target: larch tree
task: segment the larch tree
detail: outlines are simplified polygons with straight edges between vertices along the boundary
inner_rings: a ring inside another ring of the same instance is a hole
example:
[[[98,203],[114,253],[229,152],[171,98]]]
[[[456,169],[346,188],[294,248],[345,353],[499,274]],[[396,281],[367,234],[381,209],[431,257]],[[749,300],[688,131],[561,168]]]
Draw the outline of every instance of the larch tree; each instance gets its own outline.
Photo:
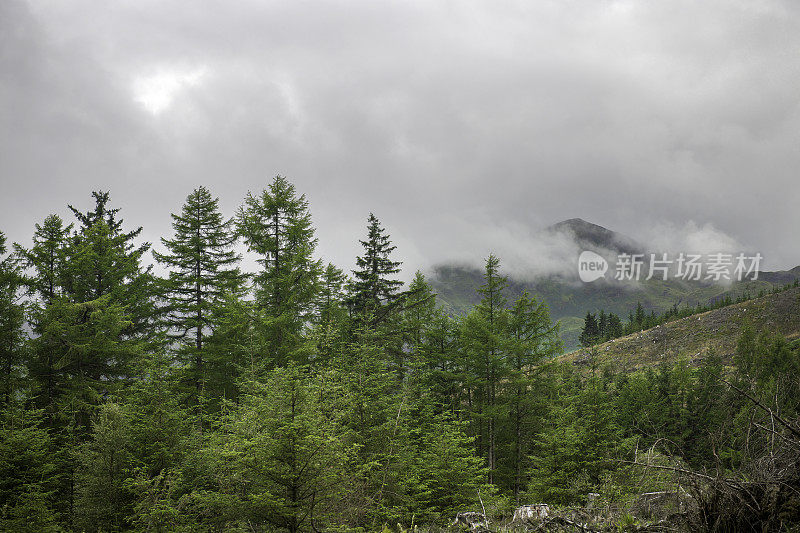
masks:
[[[20,373],[22,362],[24,309],[20,299],[22,283],[21,273],[14,255],[3,257],[6,253],[5,235],[0,231],[0,364],[2,371],[2,380],[0,396],[3,405],[8,405],[14,393],[16,379]]]
[[[466,385],[472,389],[468,400],[471,406],[475,424],[476,442],[479,455],[485,457],[489,473],[489,483],[493,483],[496,468],[497,450],[497,424],[502,415],[502,405],[498,400],[501,384],[506,377],[508,367],[504,352],[508,317],[507,302],[503,292],[507,285],[507,278],[499,274],[499,259],[491,253],[485,262],[484,283],[477,290],[482,297],[481,301],[465,319],[462,324],[462,341],[464,342],[472,380]]]
[[[262,269],[255,276],[255,302],[261,317],[260,332],[263,339],[263,347],[269,358],[268,365],[282,366],[290,360],[306,361],[314,347],[305,337],[307,327],[313,320],[323,262],[313,257],[317,243],[306,196],[298,195],[294,186],[284,177],[278,175],[260,195],[248,194],[237,215],[237,229],[250,251],[256,253]]]
[[[347,310],[345,304],[345,291],[348,280],[343,271],[334,265],[329,263],[324,270],[321,280],[321,285],[317,305],[317,316],[315,326],[315,336],[317,340],[317,358],[316,363],[327,364],[336,351],[341,349],[342,333],[342,327],[347,317]]]
[[[402,376],[407,371],[420,373],[425,370],[428,331],[432,325],[436,310],[436,300],[433,291],[422,273],[417,271],[409,286],[406,296],[402,315],[401,328],[403,336],[403,348],[400,354],[400,359],[396,362],[398,375]],[[420,385],[423,380],[419,379]]]
[[[232,229],[232,221],[224,219],[218,208],[218,202],[205,187],[201,186],[188,195],[180,214],[172,214],[174,235],[171,239],[161,238],[165,253],[153,252],[157,261],[169,269],[169,276],[162,281],[163,295],[166,301],[165,320],[170,330],[170,335],[180,343],[179,357],[188,368],[190,381],[194,384],[196,395],[201,395],[206,377],[204,373],[204,349],[207,336],[213,334],[217,319],[225,302],[226,295],[238,293],[244,278],[237,267],[240,257],[232,250],[237,238]]]
[[[54,304],[56,299],[64,296],[64,285],[66,272],[67,250],[73,228],[73,224],[66,225],[58,215],[48,215],[42,224],[36,224],[33,239],[33,244],[29,249],[17,244],[13,246],[25,272],[24,282],[32,299],[29,306],[29,321],[34,334],[38,337],[29,360],[29,369],[34,381],[34,394],[38,406],[46,408],[52,413],[52,405],[55,383],[55,366],[60,348],[55,345],[47,345],[41,341],[44,325],[43,318],[47,307]]]
[[[72,224],[66,225],[58,215],[53,214],[46,217],[42,224],[36,224],[32,247],[27,249],[15,243],[15,252],[21,258],[22,265],[31,272],[26,278],[29,289],[33,290],[37,298],[45,305],[49,305],[55,297],[62,295],[65,270],[65,250],[73,228]]]
[[[531,451],[530,444],[535,433],[541,429],[539,422],[546,413],[546,406],[543,400],[545,383],[542,373],[545,369],[544,365],[562,350],[558,324],[552,323],[547,305],[524,292],[509,310],[508,333],[506,343],[509,371],[506,402],[508,406],[507,445],[503,454],[506,459],[506,474],[518,505],[523,492],[528,460]]]

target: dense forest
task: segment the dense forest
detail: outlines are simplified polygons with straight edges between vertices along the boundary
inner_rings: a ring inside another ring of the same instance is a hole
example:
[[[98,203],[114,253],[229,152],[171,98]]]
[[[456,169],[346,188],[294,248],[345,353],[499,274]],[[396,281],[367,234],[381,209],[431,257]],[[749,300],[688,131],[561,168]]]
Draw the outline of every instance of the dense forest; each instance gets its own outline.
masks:
[[[623,375],[604,368],[560,363],[561,342],[544,302],[529,293],[507,301],[500,259],[487,257],[480,303],[461,317],[445,314],[421,272],[407,285],[398,280],[400,267],[391,238],[376,216],[369,214],[354,272],[348,273],[319,259],[308,201],[280,175],[258,194],[249,194],[233,216],[221,214],[216,197],[203,186],[191,192],[156,250],[139,241],[141,227],[126,225],[106,192],[95,192],[89,209],[71,206],[71,221],[52,214],[34,228],[30,246],[0,242],[0,530],[9,531],[379,531],[385,528],[445,527],[459,511],[478,511],[501,521],[519,505],[542,502],[555,508],[586,505],[592,495],[609,507],[622,508],[643,492],[682,490],[693,495],[694,506],[681,518],[690,528],[725,531],[785,529],[800,519],[797,418],[800,401],[800,346],[754,326],[745,330],[730,361],[710,352],[697,365],[682,361]],[[258,270],[242,272],[238,249],[258,257]],[[144,264],[150,252],[158,266]]]

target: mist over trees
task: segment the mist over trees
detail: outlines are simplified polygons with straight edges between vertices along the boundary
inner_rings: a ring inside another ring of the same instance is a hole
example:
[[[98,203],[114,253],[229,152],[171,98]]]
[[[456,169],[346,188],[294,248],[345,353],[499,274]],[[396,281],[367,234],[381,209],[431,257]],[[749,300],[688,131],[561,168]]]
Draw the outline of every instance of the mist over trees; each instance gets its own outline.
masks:
[[[486,258],[480,303],[461,317],[446,314],[420,271],[404,286],[391,236],[375,214],[368,215],[355,270],[347,273],[315,256],[317,242],[307,199],[280,175],[257,193],[249,193],[236,213],[224,215],[212,191],[198,186],[173,217],[173,231],[152,254],[164,275],[143,262],[151,245],[137,242],[142,227],[124,223],[108,192],[94,192],[88,206],[70,207],[74,221],[51,215],[34,227],[31,246],[9,245],[0,237],[0,530],[19,531],[316,531],[339,528],[372,531],[397,524],[444,525],[465,509],[502,513],[524,503],[581,504],[595,491],[619,500],[641,491],[642,473],[629,463],[648,448],[697,471],[739,472],[763,459],[765,440],[742,440],[754,423],[752,404],[735,391],[745,391],[792,421],[798,416],[800,349],[784,339],[748,329],[740,341],[733,369],[726,370],[712,353],[695,368],[683,363],[623,375],[606,370],[588,372],[554,360],[562,349],[558,331],[543,301],[525,292],[509,302],[500,260],[491,254]],[[588,346],[654,320],[639,309],[626,326],[616,315],[588,313],[582,341]],[[796,519],[799,499],[787,489],[765,513]],[[243,273],[237,242],[257,257],[257,270]]]

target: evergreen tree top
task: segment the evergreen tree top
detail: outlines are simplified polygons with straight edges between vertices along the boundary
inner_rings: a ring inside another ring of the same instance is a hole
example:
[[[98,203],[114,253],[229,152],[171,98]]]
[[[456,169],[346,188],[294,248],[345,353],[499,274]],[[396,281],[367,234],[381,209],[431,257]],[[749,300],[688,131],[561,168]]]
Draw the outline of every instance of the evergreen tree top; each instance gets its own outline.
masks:
[[[503,295],[503,292],[506,288],[508,284],[507,277],[503,276],[499,274],[500,261],[498,257],[491,253],[485,261],[484,282],[477,290],[482,296],[482,301],[478,306],[478,310],[484,313],[494,314],[495,309],[506,307],[507,301]]]
[[[121,233],[121,228],[124,221],[116,218],[119,208],[109,209],[107,206],[110,200],[110,191],[93,191],[92,195],[95,200],[95,209],[84,213],[69,204],[68,207],[74,214],[81,223],[83,230],[87,229],[99,221],[104,221],[110,229],[112,234],[117,234]],[[142,232],[141,226],[125,234],[126,239],[130,239],[137,236]]]
[[[390,260],[390,255],[396,248],[378,219],[374,214],[370,213],[368,218],[367,239],[359,241],[364,249],[364,254],[356,258],[357,269],[352,271],[355,279],[352,287],[353,301],[357,307],[379,307],[384,303],[389,303],[397,298],[402,281],[390,278],[395,274],[399,273],[402,262]]]

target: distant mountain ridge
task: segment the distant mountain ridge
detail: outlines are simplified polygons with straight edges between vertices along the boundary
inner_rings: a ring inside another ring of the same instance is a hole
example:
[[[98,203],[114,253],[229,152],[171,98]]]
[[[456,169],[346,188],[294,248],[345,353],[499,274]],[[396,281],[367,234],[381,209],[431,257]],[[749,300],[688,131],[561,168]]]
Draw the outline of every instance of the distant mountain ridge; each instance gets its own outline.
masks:
[[[735,282],[728,287],[708,282],[677,279],[661,279],[643,280],[635,284],[624,284],[599,280],[593,283],[581,283],[577,277],[577,252],[573,270],[525,279],[503,272],[501,259],[501,273],[510,279],[505,296],[512,302],[525,290],[547,302],[553,319],[561,322],[562,338],[567,350],[576,348],[586,312],[596,312],[601,309],[618,314],[624,320],[640,301],[647,312],[661,313],[674,306],[688,306],[706,305],[726,295],[738,295],[747,291],[754,297],[762,290],[769,291],[776,285],[782,286],[800,278],[800,266],[787,271],[771,272],[760,272],[756,281]],[[427,277],[440,302],[448,312],[461,315],[481,300],[476,290],[483,282],[483,272],[480,268],[451,263],[442,263],[432,268]],[[629,237],[579,218],[572,218],[544,228],[537,234],[566,238],[575,244],[575,250],[601,250],[613,255],[624,253],[646,253],[646,247]]]
[[[548,233],[556,233],[572,235],[575,243],[582,249],[604,249],[620,253],[645,253],[645,247],[633,239],[622,234],[579,218],[573,218],[556,223],[542,230]]]

